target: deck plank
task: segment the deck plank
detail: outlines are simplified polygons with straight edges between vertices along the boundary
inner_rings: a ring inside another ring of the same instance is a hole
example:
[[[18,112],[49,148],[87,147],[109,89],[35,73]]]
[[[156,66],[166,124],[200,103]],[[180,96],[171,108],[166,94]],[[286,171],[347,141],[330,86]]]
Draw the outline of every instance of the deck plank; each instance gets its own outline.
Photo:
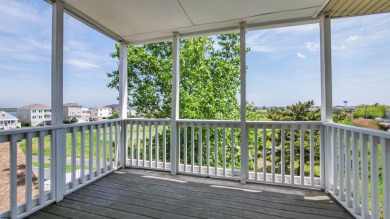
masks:
[[[123,169],[104,177],[66,196],[64,200],[56,204],[51,205],[33,214],[29,218],[40,218],[43,214],[47,218],[176,218],[263,218],[267,219],[286,218],[316,218],[320,219],[331,218],[354,218],[332,198],[319,190],[313,190],[256,184],[250,183],[244,185],[237,182],[232,181],[186,176],[171,176],[169,173],[135,169]]]

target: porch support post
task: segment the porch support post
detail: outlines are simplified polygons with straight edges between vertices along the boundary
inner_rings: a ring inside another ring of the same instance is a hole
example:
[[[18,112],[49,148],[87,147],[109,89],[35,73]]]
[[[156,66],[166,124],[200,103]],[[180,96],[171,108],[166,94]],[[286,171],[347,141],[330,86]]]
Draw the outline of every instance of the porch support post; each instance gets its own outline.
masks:
[[[52,65],[51,74],[52,78],[51,85],[51,122],[53,126],[61,126],[63,123],[63,38],[64,28],[63,24],[64,10],[64,6],[62,1],[58,0],[52,3]],[[62,200],[65,190],[65,176],[66,172],[65,163],[66,158],[65,147],[65,135],[61,128],[56,128],[53,133],[54,153],[54,180],[55,196],[57,202]]]
[[[332,71],[331,48],[331,21],[330,17],[328,13],[322,13],[320,20],[320,28],[321,70],[321,122],[333,122],[332,95]],[[320,160],[321,170],[321,183],[324,187],[326,193],[330,187],[329,182],[332,182],[332,172],[334,163],[332,157],[326,156],[334,153],[326,153],[331,152],[332,148],[331,145],[329,129],[323,126],[321,134],[321,156]]]
[[[246,123],[246,23],[241,21],[240,26],[240,86],[241,94],[240,98],[241,102],[240,124],[241,132],[241,145],[240,143],[241,151],[241,184],[245,184],[248,177],[248,159],[249,155],[248,142],[248,137]]]
[[[127,117],[128,101],[127,103],[128,95],[128,81],[127,58],[128,60],[127,45],[123,42],[119,44],[119,118],[126,119]],[[119,154],[119,161],[120,165],[124,168],[125,167],[125,163],[127,159],[128,150],[127,137],[127,125],[126,120],[122,120],[121,123],[120,139]],[[118,164],[116,160],[116,167]]]
[[[170,148],[170,157],[171,171],[171,175],[176,175],[178,167],[179,162],[178,161],[179,156],[177,148],[179,147],[178,142],[178,138],[181,136],[178,136],[178,128],[179,128],[177,123],[179,119],[179,92],[180,70],[180,38],[179,34],[175,32],[173,35],[173,51],[172,56],[173,60],[172,65],[172,100],[171,121],[171,125]]]

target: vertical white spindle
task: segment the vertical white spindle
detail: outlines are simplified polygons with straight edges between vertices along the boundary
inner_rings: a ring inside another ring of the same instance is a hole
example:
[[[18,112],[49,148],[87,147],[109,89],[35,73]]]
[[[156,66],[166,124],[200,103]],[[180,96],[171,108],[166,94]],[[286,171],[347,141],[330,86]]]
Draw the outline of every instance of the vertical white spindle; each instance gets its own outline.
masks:
[[[133,164],[134,156],[134,144],[133,129],[134,127],[132,126],[134,126],[131,120],[130,122],[130,166],[134,165]]]
[[[257,180],[258,180],[258,176],[257,171],[258,173],[258,130],[256,126],[254,129],[255,142],[254,140],[254,175],[255,173],[254,179]]]
[[[159,137],[158,139],[159,133],[159,125],[157,121],[155,127],[156,128],[155,141],[155,154],[156,164],[156,168],[158,168],[159,158],[159,143],[158,141]]]
[[[44,175],[45,177],[44,170],[44,164],[45,160],[44,149],[44,137],[45,137],[43,132],[41,132],[39,133],[38,144],[38,161],[39,167],[38,171],[39,183],[38,187],[39,191],[39,205],[43,205],[45,203],[44,184]]]
[[[285,129],[283,125],[281,127],[281,175],[282,179],[281,180],[284,185],[285,181],[285,167],[286,169],[285,164],[286,166],[285,161]]]
[[[208,122],[206,125],[206,149],[207,153],[206,155],[207,171],[207,176],[211,175],[210,174],[210,126]]]
[[[303,187],[304,183],[304,163],[305,165],[304,156],[305,153],[304,148],[304,138],[305,130],[303,126],[304,125],[301,125],[300,132],[300,171],[300,183]]]
[[[202,128],[201,124],[199,124],[198,129],[199,133],[198,146],[199,147],[198,150],[198,158],[199,170],[199,174],[203,173],[202,172]]]
[[[153,152],[152,147],[152,123],[148,123],[149,129],[149,168],[153,167],[152,166],[152,150]]]
[[[344,183],[345,179],[344,175],[345,162],[344,157],[345,159],[344,147],[345,149],[344,142],[344,131],[340,129],[338,131],[339,137],[338,141],[339,147],[339,173],[340,177],[339,186],[340,199],[343,201],[345,201],[345,196]]]
[[[188,148],[187,150],[188,141],[187,137],[188,133],[187,134],[188,130],[187,123],[184,123],[184,150],[183,154],[184,158],[183,157],[184,165],[184,172],[188,171],[187,170],[187,163],[188,165],[187,158],[187,154]]]
[[[310,126],[310,185],[313,186],[314,186],[314,156],[315,152],[314,143],[314,130],[313,126]]]
[[[80,147],[80,172],[81,184],[85,184],[84,183],[86,179],[85,178],[85,126],[82,126],[81,128]],[[112,166],[111,167],[112,169]]]
[[[107,123],[104,123],[103,128],[103,171],[104,173],[107,172],[107,135],[106,137],[107,133]]]
[[[294,184],[294,171],[295,171],[294,167],[295,157],[295,145],[294,147],[295,139],[295,131],[293,126],[291,126],[290,133],[290,176],[291,184]]]
[[[231,176],[234,177],[235,160],[235,154],[234,150],[235,146],[234,137],[234,128],[232,125],[231,130],[231,157],[230,155],[231,159]]]
[[[113,153],[112,155],[113,147],[112,149],[113,144],[112,133],[113,135],[112,124],[114,123],[110,123],[109,130],[109,154],[110,168],[112,171],[113,167]]]
[[[360,133],[361,156],[362,157],[361,162],[362,167],[361,168],[362,174],[361,172],[362,190],[362,200],[361,207],[362,205],[361,214],[364,219],[365,218],[369,218],[369,209],[368,188],[368,158],[367,139],[367,135]]]
[[[137,143],[136,141],[137,155],[136,164],[137,168],[139,166],[140,158],[140,132],[139,128],[140,124],[141,123],[137,122],[136,131]]]
[[[191,173],[194,173],[194,164],[195,160],[194,155],[195,151],[194,136],[194,124],[190,124],[191,128]]]
[[[359,174],[359,152],[358,135],[352,131],[351,135],[352,139],[351,147],[352,145],[352,156],[353,176],[353,209],[356,214],[360,214],[360,190],[359,183],[360,179]]]
[[[332,148],[333,156],[332,154],[333,160],[332,158],[333,164],[333,172],[332,170],[333,176],[333,194],[337,196],[338,196],[339,193],[338,192],[337,177],[338,179],[337,174],[338,163],[337,156],[337,151],[339,147],[339,146],[337,143],[337,135],[336,133],[337,129],[332,127],[332,142],[333,140]]]
[[[383,183],[383,218],[390,218],[390,139],[381,138],[382,156],[382,171],[383,179],[382,177]]]
[[[346,130],[345,131],[345,144],[346,160],[345,164],[346,174],[346,203],[348,207],[352,207],[351,196],[351,157],[350,159],[351,151],[350,147],[351,141],[351,132]]]
[[[320,125],[318,132],[319,131],[320,142],[319,140],[320,146],[319,150],[320,174],[320,184],[324,189],[325,192],[328,193],[328,186],[327,182],[328,178],[327,168],[325,164],[325,162],[329,162],[326,152],[327,147],[328,148],[326,127],[324,125]]]
[[[214,159],[215,175],[216,177],[218,174],[218,128],[217,124],[215,124],[214,133],[214,155],[215,155]]]
[[[16,136],[12,135],[10,137],[10,145],[9,143],[10,151],[10,176],[9,174],[10,180],[10,218],[15,219],[13,218],[17,218],[17,141]]]
[[[72,134],[71,132],[72,137],[71,150],[71,188],[75,188],[76,186],[76,130],[74,126],[72,129]]]
[[[371,135],[369,136],[370,144],[370,162],[371,182],[371,197],[372,207],[371,214],[372,218],[379,218],[380,212],[379,199],[379,178],[378,161],[379,157],[378,152],[378,138]]]
[[[89,178],[90,180],[93,179],[93,134],[94,136],[93,129],[93,125],[90,125],[89,128]]]
[[[271,147],[272,161],[271,171],[272,177],[272,182],[275,182],[275,128],[272,124],[272,143]]]
[[[114,125],[115,123],[115,165],[116,169],[118,168],[120,148],[121,147],[120,143],[121,145],[119,138],[119,133],[120,135],[119,130],[120,130],[119,123],[119,122],[115,122]]]
[[[223,149],[222,147],[223,151],[222,151],[223,153],[223,175],[225,178],[226,174],[226,127],[223,127]]]
[[[267,169],[266,160],[266,147],[267,149],[266,142],[267,141],[266,134],[266,129],[264,126],[263,131],[263,146],[262,150],[263,172],[263,181],[267,181],[267,178],[266,173],[267,175],[266,167]]]
[[[163,129],[163,169],[166,169],[166,124],[164,124]]]
[[[146,155],[146,125],[144,121],[142,125],[143,133],[142,132],[143,136],[143,149],[142,154],[143,152],[143,157],[142,166],[145,167]]]
[[[100,176],[101,171],[100,160],[100,154],[101,156],[100,147],[101,147],[100,144],[100,139],[101,139],[100,135],[101,129],[100,124],[97,124],[96,135],[96,170],[97,176]]]
[[[26,205],[25,203],[26,209],[24,209],[28,212],[30,212],[32,208],[32,137],[30,133],[27,133],[26,138],[26,155],[25,159],[26,165],[26,169],[25,167],[26,173],[25,184],[26,186],[25,199]],[[41,164],[39,164],[39,167],[41,167]]]

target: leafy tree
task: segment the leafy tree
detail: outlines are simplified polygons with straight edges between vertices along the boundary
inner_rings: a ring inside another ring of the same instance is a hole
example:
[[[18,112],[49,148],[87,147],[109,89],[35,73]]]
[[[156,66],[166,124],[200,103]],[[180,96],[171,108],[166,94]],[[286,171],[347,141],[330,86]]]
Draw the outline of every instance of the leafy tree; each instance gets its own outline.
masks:
[[[78,121],[76,117],[73,117],[70,122],[73,123],[77,123]]]
[[[384,118],[385,116],[385,112],[387,108],[387,106],[376,103],[377,104],[371,105],[361,105],[356,107],[353,112],[353,118],[359,118],[374,119],[379,117],[380,118]]]

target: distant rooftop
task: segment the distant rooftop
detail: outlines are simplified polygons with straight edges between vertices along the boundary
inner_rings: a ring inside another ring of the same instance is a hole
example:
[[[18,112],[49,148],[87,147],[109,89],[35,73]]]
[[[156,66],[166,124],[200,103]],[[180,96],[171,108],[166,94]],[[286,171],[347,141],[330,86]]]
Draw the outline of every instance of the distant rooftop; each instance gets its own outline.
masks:
[[[18,120],[17,118],[4,111],[0,111],[0,120]]]
[[[81,107],[83,106],[77,103],[67,103],[62,106],[69,107]]]
[[[44,110],[49,109],[50,111],[50,107],[40,104],[31,104],[33,105],[24,106],[17,109],[28,109],[35,110],[33,109]]]

